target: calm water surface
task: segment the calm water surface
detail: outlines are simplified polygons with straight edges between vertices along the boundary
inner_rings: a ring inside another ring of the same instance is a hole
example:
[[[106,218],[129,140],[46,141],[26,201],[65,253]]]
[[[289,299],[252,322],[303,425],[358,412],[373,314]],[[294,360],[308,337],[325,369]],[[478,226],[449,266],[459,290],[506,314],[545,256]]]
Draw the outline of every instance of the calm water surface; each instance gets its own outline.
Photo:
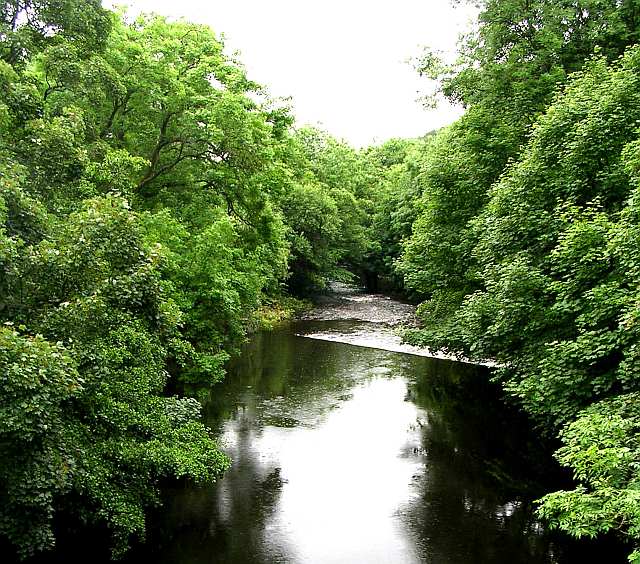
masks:
[[[288,327],[255,336],[231,368],[228,379],[213,391],[204,417],[233,461],[233,467],[215,487],[181,488],[167,491],[165,508],[155,516],[147,546],[134,552],[129,561],[195,564],[230,563],[524,563],[625,562],[624,555],[601,543],[578,543],[547,533],[534,516],[531,501],[545,492],[541,477],[553,473],[548,452],[540,452],[535,445],[539,442],[522,417],[501,403],[498,392],[488,382],[488,368],[426,357],[424,352],[404,347],[392,330],[396,321],[410,319],[412,308],[379,296],[367,296],[340,289],[342,294]]]

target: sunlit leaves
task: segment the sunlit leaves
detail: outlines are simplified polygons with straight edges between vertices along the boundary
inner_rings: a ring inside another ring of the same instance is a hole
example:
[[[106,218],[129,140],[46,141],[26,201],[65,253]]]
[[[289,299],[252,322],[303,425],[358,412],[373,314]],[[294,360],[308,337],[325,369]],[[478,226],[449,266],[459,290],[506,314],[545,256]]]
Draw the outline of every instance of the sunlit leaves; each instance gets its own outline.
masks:
[[[54,541],[52,526],[55,497],[69,491],[75,464],[72,445],[63,422],[71,399],[80,396],[83,382],[78,373],[70,354],[61,343],[49,343],[41,337],[22,336],[13,326],[5,324],[0,330],[0,370],[3,394],[0,400],[0,475],[2,479],[0,519],[0,533],[18,546],[23,556],[49,547]]]
[[[560,462],[572,468],[575,477],[582,485],[571,491],[555,492],[544,497],[539,511],[552,525],[576,536],[592,536],[614,529],[622,529],[636,539],[640,534],[640,482],[638,468],[640,459],[638,399],[637,392],[597,403],[582,412],[562,433],[563,447],[556,453]]]

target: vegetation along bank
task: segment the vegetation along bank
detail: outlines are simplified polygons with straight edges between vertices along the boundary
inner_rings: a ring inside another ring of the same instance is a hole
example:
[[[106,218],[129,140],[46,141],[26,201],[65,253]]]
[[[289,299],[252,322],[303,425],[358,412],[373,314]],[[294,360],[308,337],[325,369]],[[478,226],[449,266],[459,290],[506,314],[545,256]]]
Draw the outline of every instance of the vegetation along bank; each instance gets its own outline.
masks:
[[[640,198],[640,0],[481,0],[477,26],[462,40],[459,59],[451,65],[425,50],[417,71],[438,81],[437,93],[466,107],[462,119],[437,132],[358,151],[314,128],[295,128],[291,111],[248,78],[241,63],[225,53],[221,39],[208,27],[146,15],[134,21],[102,8],[98,0],[4,1],[0,13],[0,535],[24,557],[53,547],[60,515],[109,531],[115,556],[144,534],[146,509],[158,502],[158,486],[163,479],[215,480],[229,464],[199,417],[198,390],[223,378],[225,364],[268,306],[285,303],[288,295],[307,295],[330,279],[362,278],[372,287],[386,285],[420,302],[421,328],[406,335],[410,342],[498,361],[500,384],[546,433],[562,437],[558,460],[574,472],[577,487],[542,498],[539,513],[551,525],[579,537],[615,531],[640,544]]]

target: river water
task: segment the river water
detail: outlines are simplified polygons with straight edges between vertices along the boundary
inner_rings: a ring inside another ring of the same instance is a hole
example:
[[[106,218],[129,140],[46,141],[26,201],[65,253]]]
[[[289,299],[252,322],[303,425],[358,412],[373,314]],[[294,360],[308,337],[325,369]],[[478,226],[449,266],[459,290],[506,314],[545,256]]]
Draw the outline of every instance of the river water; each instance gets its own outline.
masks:
[[[576,542],[546,531],[534,516],[532,500],[540,496],[554,471],[549,453],[535,446],[540,442],[521,414],[506,406],[488,379],[488,368],[426,356],[426,352],[402,345],[393,325],[411,321],[412,307],[381,296],[371,296],[337,286],[336,293],[302,319],[272,332],[256,334],[231,368],[227,380],[214,389],[204,415],[234,464],[218,485],[206,488],[183,487],[167,491],[165,506],[155,516],[147,546],[133,552],[130,562],[149,561],[174,564],[253,563],[430,563],[434,564],[624,562],[624,557],[602,543]]]

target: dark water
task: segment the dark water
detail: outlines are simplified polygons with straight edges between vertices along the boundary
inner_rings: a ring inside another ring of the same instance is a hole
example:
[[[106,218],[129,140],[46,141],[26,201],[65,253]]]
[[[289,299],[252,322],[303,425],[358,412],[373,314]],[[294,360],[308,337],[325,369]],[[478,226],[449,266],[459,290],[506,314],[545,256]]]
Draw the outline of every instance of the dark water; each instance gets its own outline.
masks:
[[[164,511],[157,516],[147,550],[134,553],[131,561],[150,560],[161,563],[207,564],[218,563],[526,563],[625,562],[624,554],[600,543],[580,543],[546,532],[533,513],[532,500],[544,493],[544,477],[554,472],[549,454],[536,446],[539,442],[522,416],[505,406],[488,380],[488,369],[457,362],[346,344],[366,332],[369,345],[379,329],[386,344],[390,334],[388,328],[362,320],[323,320],[316,317],[270,333],[257,334],[231,369],[228,379],[213,392],[205,419],[215,431],[235,464],[217,486],[204,489],[187,488],[169,491]]]
[[[147,544],[136,548],[125,561],[180,564],[249,563],[430,563],[434,564],[626,562],[623,549],[604,543],[577,542],[546,532],[534,515],[532,502],[559,478],[550,456],[522,416],[501,402],[498,391],[488,382],[488,368],[405,353],[391,325],[412,315],[410,307],[382,298],[343,291],[341,299],[329,299],[305,319],[276,331],[255,335],[233,366],[226,381],[214,388],[204,416],[234,462],[232,468],[216,486],[206,488],[182,487],[165,491],[165,505],[153,514]]]

